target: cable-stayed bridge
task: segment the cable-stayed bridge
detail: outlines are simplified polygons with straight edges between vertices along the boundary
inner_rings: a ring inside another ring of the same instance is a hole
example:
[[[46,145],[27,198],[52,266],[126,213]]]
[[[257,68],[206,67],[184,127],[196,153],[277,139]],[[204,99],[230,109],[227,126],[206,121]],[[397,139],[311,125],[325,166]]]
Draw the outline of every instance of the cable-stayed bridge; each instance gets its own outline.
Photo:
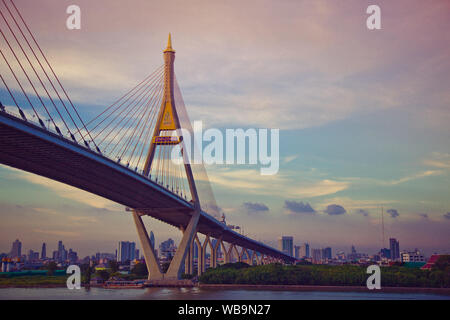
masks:
[[[219,220],[219,212],[214,200],[204,168],[190,163],[183,139],[183,129],[192,131],[174,72],[175,52],[172,47],[170,34],[167,46],[163,53],[164,64],[87,123],[73,103],[22,15],[12,0],[0,0],[0,51],[2,62],[0,74],[2,88],[0,100],[0,163],[46,177],[95,194],[126,206],[133,216],[149,272],[149,279],[179,279],[184,268],[185,273],[193,273],[193,245],[198,247],[198,273],[206,270],[206,251],[208,246],[211,251],[211,267],[217,266],[219,246],[224,254],[226,262],[230,262],[233,257],[251,264],[267,261],[294,262],[294,258],[269,246],[238,233]],[[162,272],[142,219],[146,214],[180,229],[183,233],[182,239],[166,273]],[[198,236],[198,232],[206,236],[202,244]]]

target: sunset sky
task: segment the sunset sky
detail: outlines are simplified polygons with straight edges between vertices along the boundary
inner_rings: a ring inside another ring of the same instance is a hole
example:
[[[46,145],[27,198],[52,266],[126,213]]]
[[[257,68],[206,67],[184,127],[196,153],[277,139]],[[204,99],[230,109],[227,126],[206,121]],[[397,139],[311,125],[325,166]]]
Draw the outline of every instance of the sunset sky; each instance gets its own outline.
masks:
[[[276,176],[260,176],[258,167],[248,165],[206,166],[218,205],[223,209],[230,224],[240,225],[248,236],[275,246],[280,235],[292,235],[296,246],[307,241],[312,248],[330,247],[348,252],[353,243],[360,251],[375,253],[381,246],[381,206],[385,213],[386,246],[390,236],[399,239],[401,250],[419,248],[427,254],[450,251],[450,2],[413,0],[335,1],[331,0],[279,1],[162,1],[136,0],[130,1],[102,0],[15,0],[73,101],[87,120],[99,113],[163,63],[162,54],[169,31],[176,51],[175,70],[191,121],[202,120],[205,127],[226,128],[280,128],[280,170]],[[25,250],[40,250],[42,242],[47,242],[48,252],[55,249],[59,239],[83,256],[97,252],[114,252],[119,240],[138,240],[132,218],[123,207],[96,196],[47,179],[0,165],[0,252],[9,252],[12,242],[19,237]],[[169,237],[180,240],[180,231],[147,217],[146,224],[154,233],[158,244]],[[368,30],[366,9],[369,4],[378,4],[381,9],[382,30]],[[81,30],[68,30],[66,9],[71,3],[81,7]],[[0,86],[0,101],[10,104],[4,87]],[[8,70],[2,59],[0,70],[7,77]]]

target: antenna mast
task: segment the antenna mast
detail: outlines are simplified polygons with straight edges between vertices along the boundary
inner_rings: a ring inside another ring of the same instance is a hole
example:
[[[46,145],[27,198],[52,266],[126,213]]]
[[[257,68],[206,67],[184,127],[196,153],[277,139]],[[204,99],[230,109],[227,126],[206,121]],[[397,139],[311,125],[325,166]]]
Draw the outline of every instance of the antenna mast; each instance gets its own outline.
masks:
[[[385,247],[385,239],[384,224],[384,212],[383,207],[381,207],[382,215],[381,214],[382,222],[382,249],[386,248]]]

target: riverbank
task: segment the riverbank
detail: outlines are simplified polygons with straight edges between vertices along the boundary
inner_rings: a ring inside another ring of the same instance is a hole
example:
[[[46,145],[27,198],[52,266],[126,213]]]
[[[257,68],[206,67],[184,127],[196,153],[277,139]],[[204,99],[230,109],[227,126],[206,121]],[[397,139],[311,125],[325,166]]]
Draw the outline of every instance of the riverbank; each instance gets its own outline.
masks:
[[[61,275],[56,276],[38,275],[31,276],[27,275],[28,276],[21,276],[6,278],[0,278],[0,288],[51,288],[66,287],[67,276],[65,275],[61,276]]]
[[[432,294],[436,294],[450,296],[450,288],[435,288],[413,287],[383,287],[379,290],[368,290],[367,287],[359,286],[330,286],[308,285],[260,285],[238,284],[201,284],[193,285],[191,284],[186,286],[186,288],[194,288],[196,287],[207,290],[244,290],[267,291],[281,291],[326,292],[352,292],[375,293],[387,293]],[[66,288],[66,283],[50,284],[29,284],[0,284],[0,289],[17,288],[27,288],[31,289],[46,288]],[[166,286],[159,284],[157,286],[153,285],[147,287],[181,287],[185,288],[184,286],[179,286],[170,285]],[[88,286],[90,287],[103,288],[103,286],[99,285],[97,286]],[[83,284],[82,287],[86,287]]]
[[[262,285],[240,284],[199,284],[198,287],[203,289],[226,290],[253,290],[276,291],[307,291],[330,292],[364,292],[369,293],[373,292],[382,293],[424,293],[446,295],[450,296],[450,288],[435,288],[413,287],[383,287],[379,290],[370,290],[362,286],[330,286],[308,285]]]

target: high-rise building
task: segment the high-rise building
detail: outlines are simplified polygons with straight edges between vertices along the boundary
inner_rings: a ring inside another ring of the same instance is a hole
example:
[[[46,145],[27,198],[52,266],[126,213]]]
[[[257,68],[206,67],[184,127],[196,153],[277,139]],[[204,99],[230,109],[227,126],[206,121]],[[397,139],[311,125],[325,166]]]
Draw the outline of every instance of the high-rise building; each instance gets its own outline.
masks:
[[[417,249],[413,250],[415,251],[406,252],[408,251],[401,252],[401,262],[426,262],[424,255],[420,253],[421,252]]]
[[[133,242],[125,241],[121,241],[118,243],[117,256],[117,261],[122,262],[130,261],[135,259],[136,247],[135,243]]]
[[[135,257],[133,258],[138,259],[140,258],[139,254],[139,252],[140,254],[139,249],[135,249]]]
[[[57,255],[55,260],[56,260],[61,263],[67,260],[67,251],[64,246],[62,241],[61,240],[57,242],[59,243],[58,244]]]
[[[31,262],[35,261],[39,259],[39,252],[34,252],[34,251],[30,249],[28,255],[27,259],[30,263]]]
[[[300,253],[299,251],[300,257],[301,258],[310,258],[310,250],[309,245],[308,243],[304,243],[300,248]]]
[[[294,256],[296,259],[300,259],[301,258],[300,255],[300,248],[302,247],[298,246],[294,246]]]
[[[278,243],[278,249],[286,254],[291,256],[294,257],[294,255],[293,248],[294,250],[293,243],[293,237],[291,236],[283,236],[279,238]]]
[[[320,263],[321,261],[322,253],[321,249],[312,249],[312,262],[315,263]]]
[[[41,255],[41,259],[46,259],[46,243],[43,243],[42,246]]]
[[[10,256],[14,258],[15,257],[21,257],[21,255],[22,243],[17,239],[13,242],[11,252],[10,251]]]
[[[391,259],[391,250],[386,248],[383,248],[381,249],[379,254],[381,258],[384,258]]]
[[[159,247],[159,250],[161,257],[167,258],[169,259],[173,257],[175,253],[176,249],[175,242],[170,238],[167,240],[162,242]],[[194,246],[194,258],[195,256],[195,247],[197,246]]]
[[[346,257],[344,251],[338,251],[336,254],[336,259],[341,261],[345,261],[346,259]]]
[[[150,237],[149,237],[150,239],[150,243],[153,249],[155,249],[155,237],[153,231],[150,232]]]
[[[322,254],[322,259],[331,259],[332,257],[332,249],[329,247],[325,247],[327,248],[323,248],[321,252]]]
[[[69,249],[69,252],[67,254],[67,260],[68,260],[70,264],[75,264],[78,260],[77,252],[76,252],[71,249]]]
[[[395,261],[400,259],[399,241],[394,238],[390,238],[389,240],[390,244],[390,258]]]

